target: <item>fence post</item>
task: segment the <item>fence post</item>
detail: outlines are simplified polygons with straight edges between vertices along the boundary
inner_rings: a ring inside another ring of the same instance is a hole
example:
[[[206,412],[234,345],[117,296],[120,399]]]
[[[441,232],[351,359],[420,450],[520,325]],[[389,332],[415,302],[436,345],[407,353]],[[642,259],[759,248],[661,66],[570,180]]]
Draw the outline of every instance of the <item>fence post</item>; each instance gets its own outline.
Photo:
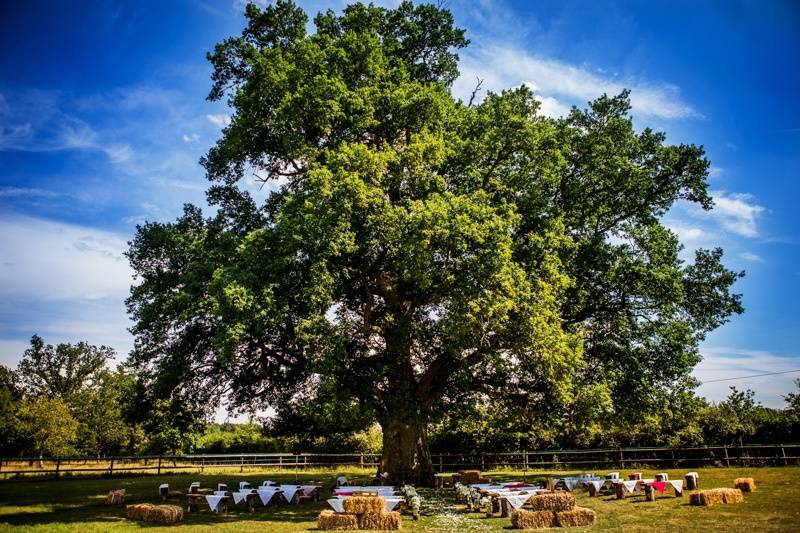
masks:
[[[481,452],[481,471],[484,471],[485,469],[485,459],[484,452]]]
[[[157,472],[157,476],[161,474],[161,468],[162,458],[160,455],[158,458]]]
[[[112,457],[110,462],[109,471],[109,475],[112,476],[113,474],[114,458]]]
[[[784,463],[785,466],[788,466],[788,462],[786,454],[784,445],[781,445],[781,450]]]
[[[59,476],[59,471],[60,469],[61,457],[57,458],[56,467],[55,477],[58,478]],[[785,454],[784,455],[785,457]]]
[[[359,464],[360,468],[364,469],[364,458],[363,453],[360,453],[359,456]]]
[[[621,467],[623,469],[625,468],[625,464],[623,452],[622,448],[620,448],[619,451],[619,455]]]
[[[728,454],[728,450],[727,446],[725,446],[723,447],[724,451],[726,466],[729,467],[730,467],[730,463]]]
[[[443,473],[443,456],[441,453],[439,456],[439,472],[442,473]]]
[[[243,472],[244,460],[244,455],[240,456],[240,473]]]

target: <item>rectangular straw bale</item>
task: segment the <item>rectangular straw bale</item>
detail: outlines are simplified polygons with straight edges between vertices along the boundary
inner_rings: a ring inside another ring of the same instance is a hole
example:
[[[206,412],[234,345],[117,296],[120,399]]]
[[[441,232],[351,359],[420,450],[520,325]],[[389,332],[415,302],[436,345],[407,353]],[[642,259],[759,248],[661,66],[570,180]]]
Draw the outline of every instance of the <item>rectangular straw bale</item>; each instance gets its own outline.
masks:
[[[126,508],[126,514],[129,519],[143,521],[148,523],[165,524],[169,524],[181,521],[184,517],[184,513],[182,507],[171,505],[156,505],[145,503],[144,504],[128,505]]]
[[[358,530],[358,518],[355,514],[339,513],[335,513],[329,510],[325,510],[320,513],[317,520],[317,528],[320,530]]]
[[[402,523],[400,513],[395,511],[390,512],[368,513],[359,515],[358,518],[359,529],[364,530],[400,530]]]
[[[737,478],[734,482],[734,487],[741,490],[743,492],[753,492],[757,489],[753,478]]]
[[[724,503],[742,503],[744,500],[743,494],[741,490],[737,488],[733,489],[729,488],[721,488],[719,489],[715,489],[721,492]]]
[[[556,527],[556,521],[555,513],[551,511],[540,511],[516,510],[511,513],[511,521],[514,528],[521,529],[538,529]]]
[[[740,503],[744,501],[742,493],[740,489],[720,488],[715,489],[696,491],[690,494],[690,505],[711,506],[724,503]]]
[[[575,506],[575,497],[571,492],[559,491],[557,492],[540,494],[532,497],[528,500],[528,504],[536,511],[565,511],[572,510]]]
[[[480,482],[481,476],[481,472],[478,470],[466,470],[459,472],[461,476],[460,482],[465,485],[476,484]]]
[[[127,518],[134,520],[143,520],[146,511],[150,508],[154,507],[154,504],[145,503],[140,504],[134,504],[126,506],[126,514]]]
[[[593,525],[596,521],[596,512],[590,509],[576,506],[574,509],[566,511],[555,512],[555,516],[558,526],[563,527],[567,527],[588,526]]]
[[[352,496],[343,500],[343,507],[346,513],[356,514],[379,513],[384,510],[385,502],[383,498],[376,496]]]

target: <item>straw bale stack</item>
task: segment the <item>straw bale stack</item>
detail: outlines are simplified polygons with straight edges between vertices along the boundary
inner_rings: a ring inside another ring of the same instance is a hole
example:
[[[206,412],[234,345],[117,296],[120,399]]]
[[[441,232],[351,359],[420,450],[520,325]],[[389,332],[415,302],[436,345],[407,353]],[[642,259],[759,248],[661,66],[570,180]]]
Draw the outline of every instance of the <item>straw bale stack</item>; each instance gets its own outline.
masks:
[[[382,512],[378,513],[367,513],[358,515],[358,523],[359,529],[366,530],[400,530],[402,523],[400,513],[395,511],[387,512]]]
[[[336,513],[329,510],[325,510],[320,513],[317,520],[317,528],[320,530],[355,530],[359,529],[358,517],[354,514],[342,513]]]
[[[481,478],[481,472],[478,470],[466,470],[459,472],[460,476],[460,482],[465,485],[476,484],[480,482]]]
[[[511,513],[511,519],[513,527],[519,529],[538,529],[556,527],[556,521],[555,513],[552,511],[538,511],[516,510]]]
[[[588,526],[593,525],[596,521],[596,512],[590,509],[576,506],[574,509],[566,511],[554,512],[557,525],[561,527],[567,527]]]
[[[571,492],[559,491],[557,492],[540,494],[530,498],[528,502],[535,511],[567,511],[575,508],[575,497]]]
[[[383,498],[376,496],[352,496],[343,500],[343,507],[346,513],[354,514],[358,515],[371,513],[372,514],[377,514],[382,512],[385,506],[385,502]]]
[[[126,508],[126,514],[129,519],[143,521],[147,523],[166,524],[177,523],[183,519],[183,510],[181,507],[172,505],[156,505],[145,503],[144,504],[128,505]]]
[[[743,492],[753,492],[757,489],[753,478],[737,478],[734,482],[734,487],[741,490]]]
[[[690,494],[690,505],[701,506],[711,506],[724,503],[740,503],[744,501],[743,495],[741,489],[719,488],[714,489],[696,491]]]

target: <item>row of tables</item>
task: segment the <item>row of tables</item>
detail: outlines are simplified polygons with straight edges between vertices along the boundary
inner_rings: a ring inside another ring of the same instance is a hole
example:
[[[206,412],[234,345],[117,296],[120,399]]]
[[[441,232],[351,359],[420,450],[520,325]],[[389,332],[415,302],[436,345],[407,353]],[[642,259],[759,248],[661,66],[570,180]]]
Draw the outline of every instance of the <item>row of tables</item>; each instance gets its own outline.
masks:
[[[639,474],[633,474],[637,479],[621,480],[617,472],[607,474],[604,478],[591,474],[558,478],[550,478],[548,485],[552,488],[562,488],[571,491],[578,487],[591,486],[590,494],[594,495],[605,489],[621,487],[624,494],[632,494],[641,493],[645,486],[649,486],[663,494],[670,485],[675,491],[676,496],[682,496],[683,480],[669,480],[667,474],[658,474],[655,479],[641,479]],[[504,499],[513,509],[520,509],[532,496],[548,491],[548,489],[535,487],[526,483],[515,482],[513,483],[493,483],[473,484],[469,486],[494,497]]]
[[[213,512],[220,512],[227,509],[227,504],[232,500],[235,505],[246,501],[252,510],[256,500],[260,501],[265,507],[276,497],[281,496],[287,503],[292,504],[300,500],[294,496],[300,494],[310,497],[318,495],[322,485],[282,485],[268,480],[263,482],[261,486],[253,487],[249,482],[240,482],[238,490],[230,492],[225,484],[218,484],[217,489],[211,493],[205,494],[200,494],[200,482],[193,482],[189,488],[189,510],[196,510],[196,499],[204,498]],[[162,484],[159,489],[163,491],[165,487],[168,492],[168,484]]]

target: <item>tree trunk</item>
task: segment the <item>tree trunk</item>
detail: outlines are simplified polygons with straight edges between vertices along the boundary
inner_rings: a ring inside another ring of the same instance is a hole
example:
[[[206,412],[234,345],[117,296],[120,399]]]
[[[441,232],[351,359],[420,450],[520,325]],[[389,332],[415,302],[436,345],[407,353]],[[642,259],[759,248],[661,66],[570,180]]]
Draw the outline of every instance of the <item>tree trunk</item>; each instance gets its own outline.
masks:
[[[388,473],[388,481],[394,485],[410,484],[416,486],[433,487],[433,467],[427,440],[427,431],[424,423],[396,420],[390,420],[382,424],[383,436],[383,449],[380,464],[380,473]]]

